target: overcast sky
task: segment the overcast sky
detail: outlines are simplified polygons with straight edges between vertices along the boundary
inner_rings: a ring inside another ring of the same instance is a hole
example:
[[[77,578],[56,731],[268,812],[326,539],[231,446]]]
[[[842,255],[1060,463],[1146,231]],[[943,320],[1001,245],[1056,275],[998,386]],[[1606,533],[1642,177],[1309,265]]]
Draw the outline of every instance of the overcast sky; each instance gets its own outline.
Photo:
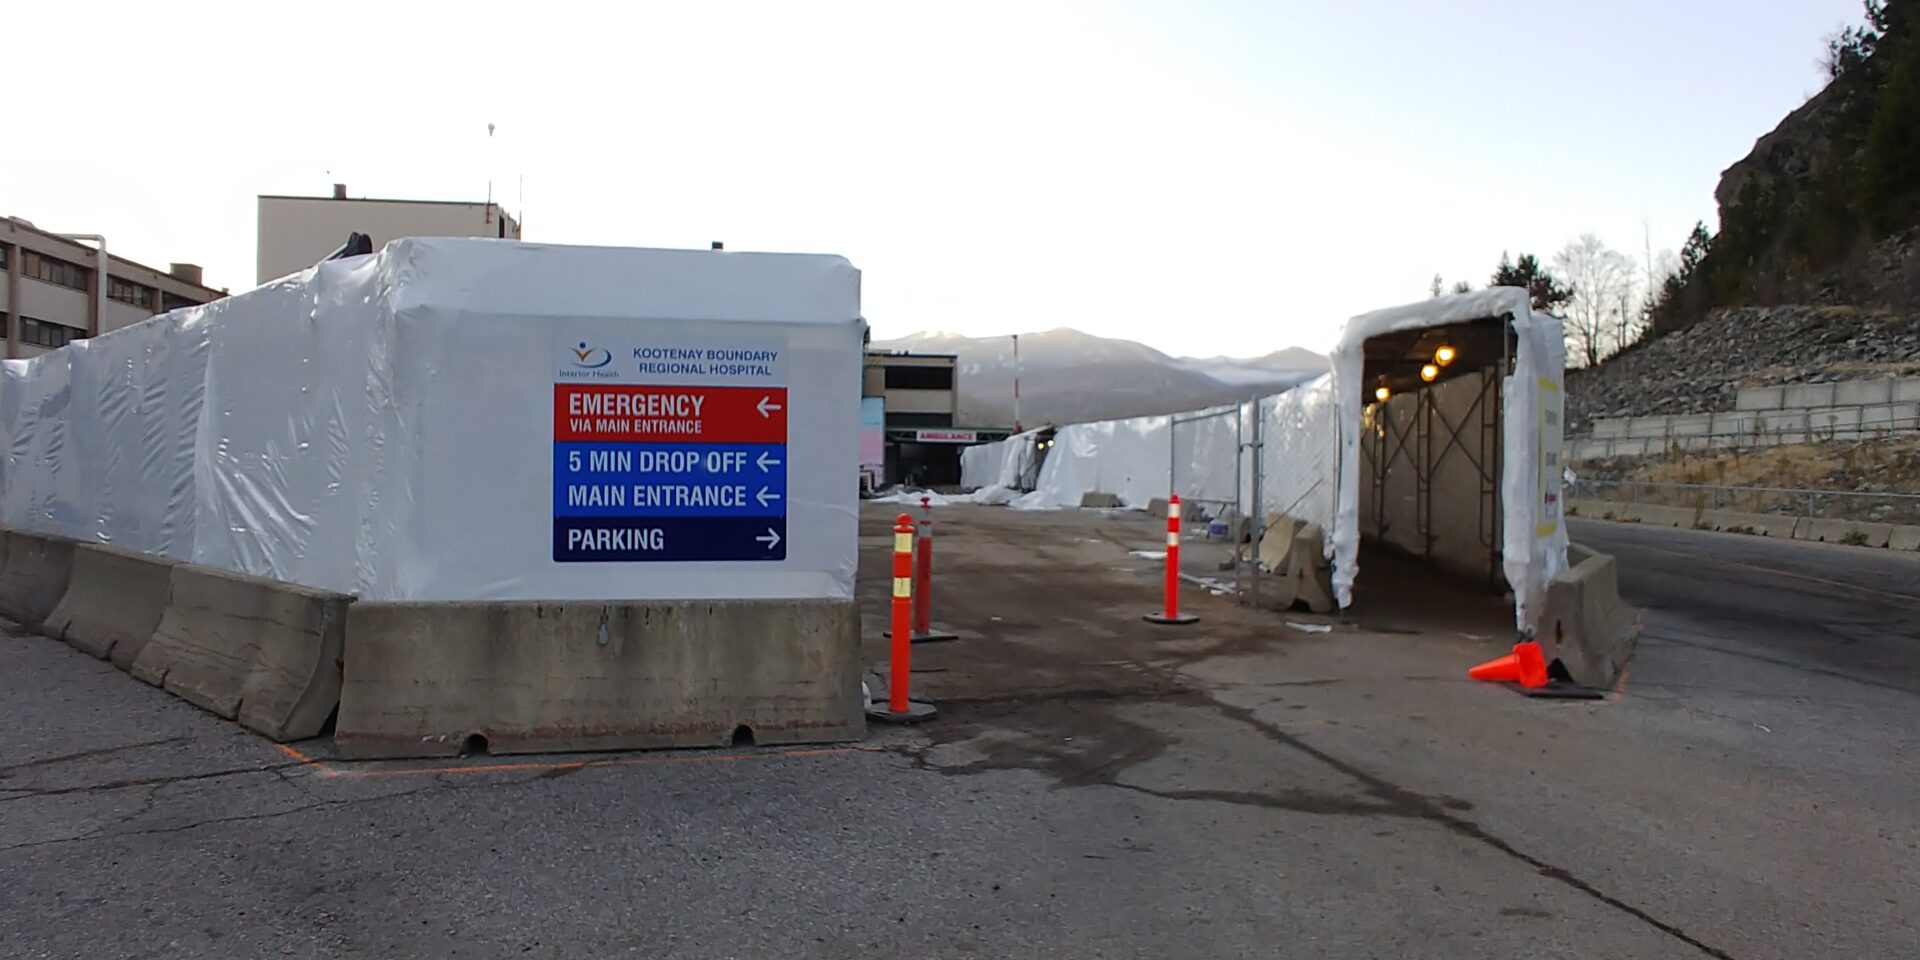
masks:
[[[1641,258],[1643,219],[1656,249],[1678,246],[1694,219],[1713,221],[1716,176],[1819,86],[1822,36],[1860,18],[1857,0],[1572,0],[1301,2],[648,3],[126,3],[14,3],[0,16],[15,93],[0,159],[0,210],[57,231],[106,233],[115,252],[149,263],[200,261],[214,286],[252,285],[256,193],[325,194],[337,180],[357,195],[466,200],[493,196],[524,213],[526,238],[559,242],[843,253],[864,271],[864,309],[879,338],[930,328],[985,335],[1071,326],[1187,354],[1253,354],[1295,344],[1324,350],[1348,315],[1423,297],[1432,274],[1483,282],[1504,248],[1549,254],[1585,230]]]

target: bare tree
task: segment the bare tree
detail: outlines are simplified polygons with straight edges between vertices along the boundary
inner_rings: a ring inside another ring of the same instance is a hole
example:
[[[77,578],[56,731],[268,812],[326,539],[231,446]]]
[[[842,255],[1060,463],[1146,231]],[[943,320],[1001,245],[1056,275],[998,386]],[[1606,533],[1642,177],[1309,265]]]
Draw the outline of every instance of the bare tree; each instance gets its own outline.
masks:
[[[1555,270],[1572,285],[1575,294],[1565,310],[1566,332],[1571,354],[1583,360],[1585,366],[1596,366],[1606,356],[1626,343],[1632,321],[1624,319],[1624,303],[1630,302],[1634,289],[1634,267],[1626,256],[1608,247],[1594,234],[1583,234],[1555,255]]]

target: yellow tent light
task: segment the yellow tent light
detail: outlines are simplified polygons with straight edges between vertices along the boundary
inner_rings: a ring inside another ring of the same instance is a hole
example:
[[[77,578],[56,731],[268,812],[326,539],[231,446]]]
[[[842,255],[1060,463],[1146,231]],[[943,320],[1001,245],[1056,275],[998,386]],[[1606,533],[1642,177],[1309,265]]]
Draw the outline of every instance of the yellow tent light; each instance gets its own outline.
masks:
[[[1377,400],[1383,402],[1389,399],[1391,392],[1387,385],[1382,384],[1376,388],[1374,394]]]
[[[1456,349],[1449,344],[1444,343],[1435,351],[1434,358],[1436,365],[1443,367],[1449,365],[1457,355]]]
[[[1434,364],[1430,363],[1423,366],[1420,371],[1420,376],[1423,381],[1431,382],[1436,379],[1439,372],[1439,367]]]

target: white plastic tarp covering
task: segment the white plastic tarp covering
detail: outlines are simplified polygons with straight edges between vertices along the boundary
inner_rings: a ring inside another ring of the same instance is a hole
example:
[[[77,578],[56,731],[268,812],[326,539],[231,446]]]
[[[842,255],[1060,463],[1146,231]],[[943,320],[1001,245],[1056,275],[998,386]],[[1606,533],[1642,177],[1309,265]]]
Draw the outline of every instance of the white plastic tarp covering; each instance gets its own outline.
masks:
[[[1338,445],[1333,441],[1339,434],[1331,375],[1325,375],[1307,384],[1275,396],[1258,400],[1253,406],[1262,418],[1260,445],[1263,514],[1270,516],[1283,514],[1321,526],[1323,530],[1333,530],[1338,479]]]
[[[88,479],[71,514],[57,521],[76,538],[184,560],[192,558],[195,454],[207,348],[205,307],[176,312],[84,341],[70,354],[71,400],[63,425],[72,441],[61,468],[72,468]]]
[[[373,256],[334,261],[243,295],[163,316],[5,368],[0,413],[5,449],[0,514],[6,525],[134,549],[379,600],[446,600],[851,597],[856,562],[857,456],[862,331],[858,272],[840,257],[572,247],[495,241],[399,240]],[[612,372],[631,364],[640,345],[778,344],[791,445],[785,447],[784,560],[740,562],[555,562],[556,378],[566,373],[562,342],[591,338]]]
[[[1143,509],[1151,498],[1166,496],[1170,452],[1168,444],[1168,417],[1162,416],[1070,425],[1058,429],[1043,462],[1033,496],[1022,500],[1024,506],[1078,506],[1085,492],[1114,493],[1125,507]]]
[[[1260,417],[1261,509],[1267,515],[1283,514],[1322,526],[1333,565],[1333,583],[1339,604],[1349,606],[1358,569],[1360,496],[1358,438],[1369,391],[1363,382],[1365,341],[1378,335],[1510,315],[1517,339],[1513,370],[1502,382],[1501,488],[1504,574],[1516,597],[1516,619],[1524,631],[1536,620],[1547,582],[1566,568],[1566,533],[1561,519],[1559,445],[1564,352],[1560,320],[1531,310],[1526,290],[1494,288],[1361,315],[1347,322],[1331,358],[1331,373],[1300,387],[1240,406],[1241,436],[1235,438],[1235,414],[1191,420],[1192,414],[1079,424],[1060,428],[1046,456],[1036,491],[1013,502],[1020,509],[1076,507],[1086,492],[1110,492],[1135,509],[1166,493],[1170,459],[1180,458],[1174,481],[1184,498],[1251,503],[1251,470],[1239,470],[1241,489],[1235,494],[1236,439],[1252,443],[1252,418]],[[967,483],[984,485],[1000,454],[981,453]],[[1177,450],[1169,445],[1168,423],[1179,418]]]
[[[1000,483],[1002,473],[1018,437],[1011,437],[1001,441],[976,444],[963,448],[960,453],[961,471],[961,483],[963,487],[976,489]]]
[[[1019,489],[1033,464],[1040,430],[1033,430],[1017,434],[1000,441],[969,446],[961,450],[962,486],[969,488],[1003,487],[1009,489]]]
[[[1330,543],[1336,599],[1346,607],[1358,568],[1360,468],[1358,437],[1366,397],[1364,344],[1370,338],[1399,331],[1437,327],[1509,315],[1517,342],[1512,371],[1501,387],[1503,434],[1501,496],[1503,508],[1503,566],[1508,583],[1514,589],[1518,625],[1524,632],[1535,622],[1549,580],[1566,569],[1567,536],[1561,518],[1559,445],[1562,429],[1560,400],[1564,373],[1564,336],[1559,319],[1532,311],[1528,292],[1519,288],[1497,287],[1359,315],[1348,322],[1332,355],[1332,385],[1338,409],[1340,492]]]
[[[1235,503],[1236,407],[1213,410],[1214,415],[1180,414],[1176,425],[1169,416],[1142,417],[1059,427],[1045,456],[1034,492],[1020,504],[1031,509],[1079,506],[1085,493],[1098,492],[1115,494],[1127,508],[1144,509],[1152,499],[1165,498],[1169,492],[1169,463],[1178,456],[1178,468],[1171,477],[1184,500]]]

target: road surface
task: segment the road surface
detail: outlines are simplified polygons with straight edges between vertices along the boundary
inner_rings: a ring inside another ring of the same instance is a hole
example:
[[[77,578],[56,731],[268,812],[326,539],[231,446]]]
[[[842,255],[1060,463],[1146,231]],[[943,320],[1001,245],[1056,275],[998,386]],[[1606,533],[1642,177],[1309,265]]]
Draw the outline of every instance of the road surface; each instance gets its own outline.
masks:
[[[284,751],[50,639],[0,637],[0,942],[7,957],[823,957],[1779,958],[1912,956],[1920,935],[1920,831],[1913,798],[1920,775],[1911,583],[1894,558],[1582,523],[1575,534],[1623,555],[1628,593],[1646,604],[1647,639],[1621,695],[1599,702],[1537,702],[1463,676],[1510,641],[1436,608],[1429,631],[1360,614],[1346,620],[1249,610],[1194,588],[1182,601],[1202,622],[1173,630],[1140,621],[1158,602],[1158,570],[1128,551],[1157,548],[1163,529],[1147,517],[956,508],[941,513],[936,619],[962,639],[916,648],[915,689],[941,703],[941,720],[843,747],[365,764],[334,762],[323,739]],[[880,662],[893,509],[863,517],[861,596],[872,662]],[[1363,591],[1393,597],[1377,566]]]

